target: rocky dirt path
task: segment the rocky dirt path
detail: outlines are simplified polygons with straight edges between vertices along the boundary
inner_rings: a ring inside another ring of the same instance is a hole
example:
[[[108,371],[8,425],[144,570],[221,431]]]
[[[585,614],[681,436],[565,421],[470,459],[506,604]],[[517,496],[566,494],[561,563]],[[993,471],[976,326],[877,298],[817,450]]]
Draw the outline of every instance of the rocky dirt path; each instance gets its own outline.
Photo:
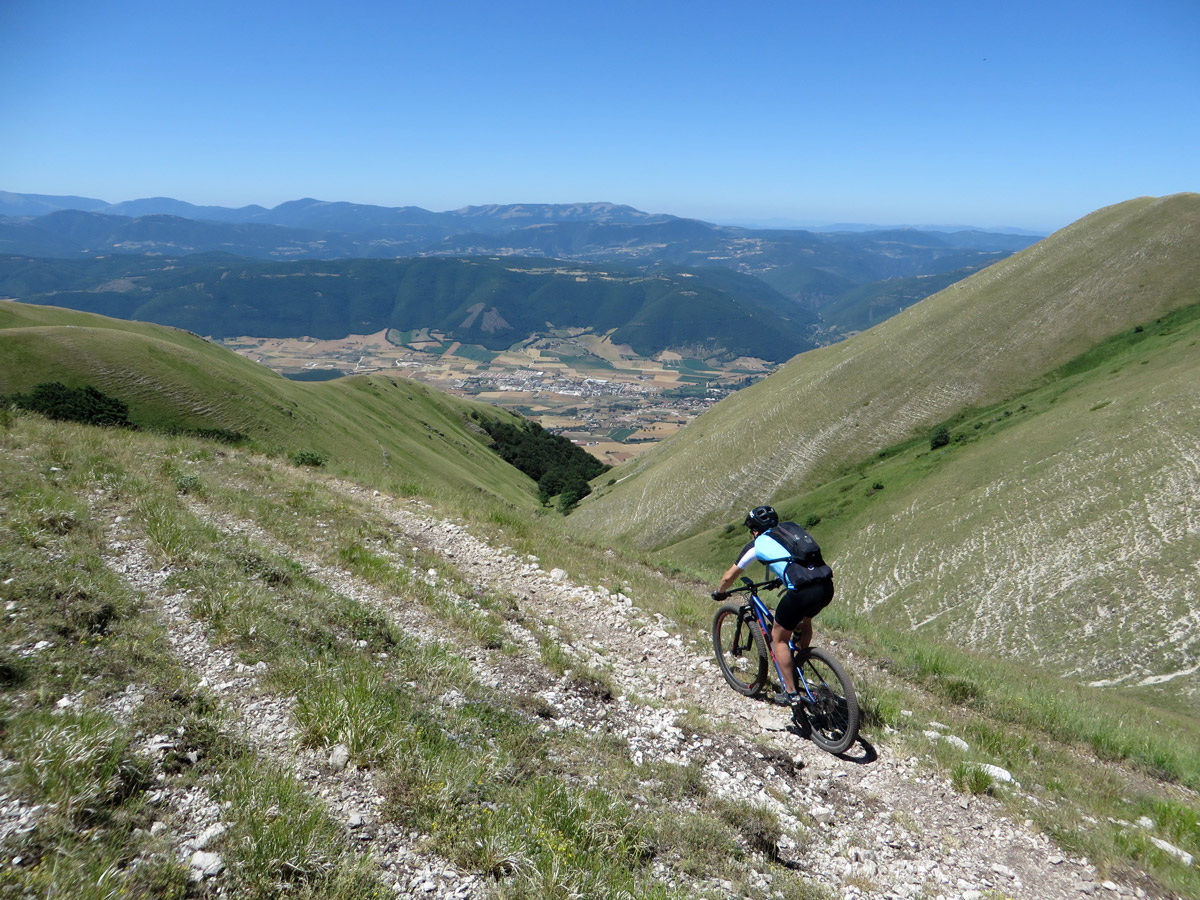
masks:
[[[536,635],[510,621],[511,639],[530,648],[529,655],[474,648],[466,652],[482,684],[521,696],[537,695],[553,712],[542,727],[614,733],[625,741],[636,764],[653,759],[700,767],[711,792],[772,808],[789,834],[803,835],[800,845],[786,835],[779,843],[781,867],[761,866],[757,886],[769,891],[772,879],[797,877],[824,885],[840,898],[946,900],[1062,900],[1088,894],[1147,896],[1140,888],[1099,881],[1091,865],[1061,853],[1042,835],[1005,817],[994,800],[965,797],[913,760],[898,757],[870,734],[843,759],[824,753],[796,734],[785,709],[737,696],[725,686],[706,643],[693,644],[624,595],[574,583],[565,571],[544,572],[537,560],[479,540],[460,524],[437,517],[419,503],[400,501],[347,483],[329,482],[337,490],[374,506],[403,540],[439,556],[456,568],[465,583],[516,599],[525,617],[570,640],[563,648],[589,668],[606,671],[619,696],[604,698],[568,678],[554,679],[538,659]],[[261,753],[288,765],[377,860],[384,881],[398,897],[486,897],[487,886],[418,851],[418,836],[387,822],[370,771],[348,766],[324,751],[299,750],[289,714],[290,699],[273,695],[259,684],[259,672],[239,667],[232,654],[211,646],[202,626],[188,617],[188,598],[163,590],[165,578],[135,535],[114,536],[110,564],[155,602],[169,627],[176,652],[222,700],[243,738]],[[193,503],[193,511],[226,533],[238,533],[303,565],[307,574],[339,593],[382,611],[406,631],[431,642],[444,632],[426,611],[321,560],[309,550],[285,546],[254,522],[236,519]],[[199,793],[173,799],[177,821],[189,823],[176,840],[182,856],[200,851],[220,824],[219,811]],[[734,725],[727,734],[701,735],[679,726],[678,717],[690,707],[701,707],[712,719]],[[677,888],[689,886],[660,863],[655,874]],[[395,565],[411,567],[413,556],[397,551]]]
[[[660,708],[617,703],[606,726],[626,739],[633,758],[663,758],[684,764],[700,760],[711,789],[771,806],[786,825],[810,824],[806,847],[781,847],[803,876],[827,886],[842,898],[904,898],[1060,900],[1096,893],[1109,896],[1147,896],[1143,888],[1101,880],[1086,860],[1069,858],[1041,834],[1006,817],[995,800],[964,796],[913,759],[899,758],[872,734],[842,759],[823,752],[791,730],[789,713],[773,705],[740,697],[726,687],[707,646],[693,647],[661,621],[642,612],[633,599],[573,582],[565,571],[544,572],[536,561],[479,540],[460,524],[436,517],[418,503],[404,503],[347,483],[337,488],[372,503],[404,536],[453,562],[466,581],[512,595],[536,618],[556,624],[576,642],[566,647],[590,666],[607,669],[621,689],[633,696],[658,700]],[[675,724],[676,715],[693,705],[742,731],[746,740],[692,741]],[[572,719],[581,700],[559,696],[560,718]],[[763,790],[771,784],[789,798],[782,804]]]
[[[329,812],[377,862],[383,883],[397,895],[443,899],[474,896],[475,876],[457,873],[447,861],[416,850],[419,835],[398,826],[381,813],[386,802],[369,770],[351,764],[344,747],[322,750],[302,748],[291,716],[292,698],[272,693],[262,682],[267,663],[250,668],[238,662],[235,653],[212,643],[203,624],[190,616],[190,595],[166,588],[169,571],[156,564],[144,537],[118,527],[110,535],[107,564],[148,600],[167,629],[169,642],[177,659],[194,673],[197,686],[210,690],[220,701],[226,722],[239,739],[261,756],[289,768],[294,776],[324,802]],[[226,829],[221,810],[202,785],[189,790],[158,791],[149,799],[167,811],[166,819],[173,824],[172,842],[181,861],[190,865],[195,880],[210,878],[211,892],[223,897],[228,889],[219,877],[224,863],[209,847]],[[280,552],[287,552],[256,526],[208,517],[225,530],[251,534],[256,540]],[[363,586],[350,583],[344,573],[318,570],[314,564],[312,569],[351,596],[364,593]],[[143,752],[159,758],[173,748],[172,735],[154,735],[145,740]],[[128,705],[142,700],[134,685],[117,703]],[[422,638],[433,641],[432,632]]]

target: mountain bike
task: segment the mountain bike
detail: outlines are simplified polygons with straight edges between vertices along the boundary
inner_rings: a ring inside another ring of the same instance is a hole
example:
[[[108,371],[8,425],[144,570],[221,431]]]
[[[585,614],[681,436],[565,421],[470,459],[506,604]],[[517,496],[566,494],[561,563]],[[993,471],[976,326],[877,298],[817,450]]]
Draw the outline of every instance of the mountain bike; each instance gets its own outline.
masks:
[[[779,579],[755,584],[749,577],[742,577],[743,587],[731,589],[728,593],[744,593],[749,595],[741,601],[726,602],[718,608],[713,621],[713,643],[718,664],[726,680],[735,691],[745,696],[757,696],[768,684],[768,658],[773,662],[782,686],[782,674],[769,639],[774,620],[772,612],[758,596],[759,589],[775,589],[781,587]],[[793,654],[795,683],[801,696],[800,707],[809,724],[811,738],[818,747],[835,754],[843,753],[856,741],[859,724],[859,709],[852,682],[839,662],[827,651],[817,648],[798,648],[790,642]]]

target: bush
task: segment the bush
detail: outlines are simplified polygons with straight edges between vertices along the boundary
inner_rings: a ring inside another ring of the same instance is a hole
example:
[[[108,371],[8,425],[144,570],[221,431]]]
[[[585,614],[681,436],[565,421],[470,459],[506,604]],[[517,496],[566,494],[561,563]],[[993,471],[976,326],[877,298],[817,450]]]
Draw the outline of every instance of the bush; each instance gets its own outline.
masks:
[[[307,450],[301,450],[289,454],[289,459],[293,465],[300,466],[305,466],[322,467],[328,462],[328,455],[319,451]]]
[[[947,445],[950,443],[950,435],[948,427],[944,425],[939,425],[932,433],[930,437],[930,449],[935,450]]]
[[[551,498],[559,496],[558,509],[565,514],[571,511],[579,501],[590,493],[589,481],[611,468],[564,437],[545,431],[539,424],[526,420],[517,425],[474,414],[475,421],[492,437],[491,449],[507,462],[538,482],[538,497],[543,506],[548,506]]]
[[[994,793],[994,786],[991,776],[979,766],[964,762],[955,763],[951,778],[954,787],[962,793],[974,795],[989,794]]]
[[[971,678],[952,675],[944,675],[935,679],[933,686],[936,691],[949,701],[956,704],[966,704],[979,699],[982,695],[982,691],[978,683]]]
[[[202,496],[204,495],[203,485],[199,477],[193,474],[180,474],[175,477],[175,482],[177,493],[185,495],[192,494]]]
[[[721,819],[739,833],[751,850],[764,855],[767,859],[774,860],[778,859],[779,852],[778,841],[781,834],[781,827],[777,816],[771,811],[747,801],[734,801],[722,800],[717,805],[717,811]]]
[[[28,394],[15,394],[7,398],[7,402],[26,410],[38,413],[52,419],[102,426],[133,427],[128,415],[128,406],[123,402],[103,394],[90,385],[82,388],[69,388],[61,382],[47,382],[36,385]]]
[[[231,445],[238,445],[248,442],[249,438],[245,433],[219,428],[206,428],[186,428],[174,429],[171,433],[187,435],[210,441]]]

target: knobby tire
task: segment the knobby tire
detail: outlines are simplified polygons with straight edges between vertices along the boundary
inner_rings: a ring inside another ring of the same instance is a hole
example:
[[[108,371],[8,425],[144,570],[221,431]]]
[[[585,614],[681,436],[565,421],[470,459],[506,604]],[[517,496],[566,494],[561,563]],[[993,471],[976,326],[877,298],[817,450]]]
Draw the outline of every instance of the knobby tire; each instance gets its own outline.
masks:
[[[841,754],[857,740],[860,718],[858,703],[851,680],[839,662],[822,649],[810,648],[802,654],[797,652],[797,666],[816,702],[802,704],[811,730],[811,739],[818,747],[834,754]],[[802,698],[805,691],[798,680]]]
[[[713,622],[713,643],[717,662],[725,679],[734,690],[745,696],[753,696],[759,693],[767,682],[768,660],[768,651],[762,632],[749,607],[734,603],[726,603],[717,610]]]

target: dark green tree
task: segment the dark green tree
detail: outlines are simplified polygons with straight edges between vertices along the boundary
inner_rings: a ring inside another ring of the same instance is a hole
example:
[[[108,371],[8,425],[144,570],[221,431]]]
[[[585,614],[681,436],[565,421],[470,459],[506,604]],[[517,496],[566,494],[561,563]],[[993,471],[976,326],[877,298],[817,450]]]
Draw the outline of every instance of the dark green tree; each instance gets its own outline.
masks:
[[[537,423],[527,420],[516,424],[474,415],[474,419],[492,438],[491,449],[503,459],[538,482],[538,500],[545,506],[549,506],[551,498],[559,496],[559,508],[564,514],[574,508],[582,498],[590,493],[589,481],[611,468],[566,438],[548,432]]]

